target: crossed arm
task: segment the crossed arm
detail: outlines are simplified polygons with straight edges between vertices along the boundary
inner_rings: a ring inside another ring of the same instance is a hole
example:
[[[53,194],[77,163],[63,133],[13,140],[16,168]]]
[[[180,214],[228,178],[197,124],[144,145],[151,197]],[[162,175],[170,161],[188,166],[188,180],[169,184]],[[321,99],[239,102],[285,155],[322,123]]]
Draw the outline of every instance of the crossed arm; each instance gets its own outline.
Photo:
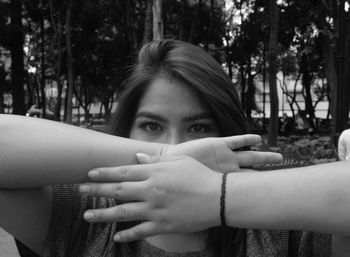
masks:
[[[6,115],[0,115],[0,189],[0,203],[3,208],[0,214],[0,225],[40,254],[50,221],[51,201],[51,189],[48,185],[62,183],[80,183],[93,180],[98,184],[86,184],[87,188],[82,191],[89,194],[115,197],[138,202],[117,206],[110,209],[89,211],[93,216],[86,215],[86,219],[93,222],[108,221],[147,220],[138,226],[119,233],[117,239],[121,241],[127,241],[160,233],[192,232],[219,225],[219,205],[221,176],[220,172],[236,172],[228,174],[226,206],[226,216],[228,225],[238,227],[276,229],[302,229],[333,233],[350,236],[349,224],[350,194],[348,185],[350,162],[341,162],[291,170],[265,172],[261,173],[251,170],[239,170],[239,166],[249,166],[258,162],[275,162],[280,160],[280,155],[251,152],[232,152],[231,150],[260,142],[258,137],[250,135],[235,137],[198,140],[174,146],[147,143],[124,139],[58,123]],[[201,206],[187,213],[185,222],[179,218],[183,209],[194,204]],[[20,224],[19,220],[32,220],[29,224]],[[88,177],[87,171],[98,169],[99,173],[90,172]],[[141,155],[135,156],[139,151],[148,155]],[[143,202],[146,209],[139,208]],[[135,165],[138,161],[142,165]]]
[[[125,231],[121,231],[117,237],[118,241],[129,241],[156,234],[187,232],[199,231],[211,227],[220,225],[219,211],[221,174],[212,171],[198,162],[188,157],[169,157],[158,160],[146,160],[142,157],[141,162],[149,164],[127,166],[114,168],[102,168],[89,173],[92,180],[100,183],[89,183],[81,186],[81,192],[96,196],[106,196],[123,200],[137,201],[130,203],[116,206],[109,209],[87,211],[85,218],[93,222],[114,221],[145,220],[145,222]],[[229,226],[246,228],[306,230],[337,234],[346,236],[350,236],[350,188],[348,184],[350,180],[350,162],[337,162],[327,164],[284,170],[279,170],[267,172],[259,172],[248,170],[228,174],[226,191],[226,219]],[[184,218],[183,209],[190,210]],[[195,203],[198,208],[189,208]],[[165,220],[168,226],[163,226]]]
[[[233,152],[232,150],[246,146],[253,145],[260,142],[260,136],[250,135],[222,138],[202,139],[173,146],[143,142],[117,137],[55,122],[32,118],[10,115],[0,115],[0,203],[2,207],[0,213],[0,226],[2,227],[40,254],[43,248],[43,243],[46,237],[51,216],[52,190],[50,184],[66,184],[88,182],[88,171],[98,167],[116,167],[127,165],[137,164],[136,153],[140,152],[155,156],[176,156],[180,155],[189,156],[202,162],[201,167],[208,167],[212,170],[220,172],[237,171],[240,166],[249,166],[261,162],[278,162],[282,159],[279,154],[256,152]]]
[[[112,168],[103,168],[90,173],[91,180],[99,183],[90,183],[81,187],[81,192],[96,196],[106,196],[126,200],[137,201],[131,203],[119,205],[108,209],[88,210],[85,214],[85,219],[90,222],[144,220],[144,222],[126,230],[118,232],[115,236],[115,241],[126,242],[158,234],[177,233],[185,233],[203,230],[207,228],[220,225],[220,193],[221,174],[212,171],[198,162],[188,157],[166,158],[159,160],[153,158],[145,160],[144,156],[140,156],[140,162],[149,164]],[[332,257],[343,257],[348,256],[350,249],[350,190],[348,185],[350,180],[350,162],[338,162],[314,166],[284,170],[279,170],[268,172],[258,172],[251,170],[244,170],[228,174],[226,190],[226,219],[229,226],[246,228],[288,230],[298,230],[315,231],[332,234]],[[164,162],[171,162],[173,166],[172,170],[168,164],[164,166]],[[186,216],[182,211],[186,209]]]

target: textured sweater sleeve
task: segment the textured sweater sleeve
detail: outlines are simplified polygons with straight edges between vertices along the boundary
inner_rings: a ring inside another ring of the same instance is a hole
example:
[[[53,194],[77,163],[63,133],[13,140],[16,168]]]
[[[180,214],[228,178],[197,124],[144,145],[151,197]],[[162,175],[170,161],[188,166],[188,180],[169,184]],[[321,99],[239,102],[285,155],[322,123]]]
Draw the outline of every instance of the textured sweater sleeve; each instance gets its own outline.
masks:
[[[290,231],[290,250],[292,254],[289,256],[308,257],[331,257],[331,234],[325,234],[316,232],[300,231]]]
[[[89,209],[104,208],[114,206],[114,202],[112,199],[87,197],[79,194],[76,185],[57,185],[53,187],[53,203],[50,226],[44,248],[44,256],[56,257],[81,256],[107,256],[109,251],[113,246],[113,236],[116,231],[114,223],[87,223],[83,218],[84,212]]]
[[[331,257],[331,235],[313,232],[300,231],[274,230],[247,230],[247,245],[246,249],[247,251],[246,256],[249,257],[317,257]]]

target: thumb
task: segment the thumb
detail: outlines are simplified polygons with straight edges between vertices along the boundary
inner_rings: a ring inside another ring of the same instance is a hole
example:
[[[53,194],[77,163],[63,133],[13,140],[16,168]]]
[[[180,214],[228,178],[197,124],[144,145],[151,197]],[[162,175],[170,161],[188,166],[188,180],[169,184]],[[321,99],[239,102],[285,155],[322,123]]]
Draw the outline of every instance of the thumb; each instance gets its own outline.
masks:
[[[147,164],[159,162],[159,161],[161,157],[159,156],[151,156],[147,154],[143,153],[136,153],[136,157],[139,163],[142,164]]]

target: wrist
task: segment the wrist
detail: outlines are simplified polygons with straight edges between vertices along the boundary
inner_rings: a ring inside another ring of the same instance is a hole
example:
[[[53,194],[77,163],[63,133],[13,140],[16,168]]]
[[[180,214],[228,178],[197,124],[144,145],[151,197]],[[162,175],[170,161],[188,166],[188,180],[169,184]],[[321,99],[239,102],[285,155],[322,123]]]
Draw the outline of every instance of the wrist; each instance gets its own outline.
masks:
[[[227,226],[234,227],[250,227],[252,218],[256,220],[260,215],[257,206],[261,206],[263,203],[261,200],[261,192],[255,190],[259,185],[259,173],[246,171],[244,172],[233,172],[228,174],[226,184],[226,203],[225,208],[226,220]]]
[[[242,206],[242,199],[244,199],[245,191],[245,186],[244,179],[242,181],[242,174],[244,178],[245,173],[238,172],[234,173],[229,173],[226,179],[225,208],[226,222],[227,226],[234,227],[240,227],[239,219],[245,216],[244,211],[244,206]]]
[[[208,206],[210,206],[210,210],[209,208],[208,213],[206,216],[209,217],[209,226],[207,227],[216,227],[221,226],[220,207],[221,192],[222,178],[222,173],[217,172],[213,171],[213,175],[210,179],[211,183],[212,187],[211,185],[209,192],[209,195],[207,199]]]
[[[225,227],[227,226],[226,219],[225,204],[226,206],[226,181],[228,173],[223,173],[222,176],[221,186],[220,201],[220,220],[221,226]]]

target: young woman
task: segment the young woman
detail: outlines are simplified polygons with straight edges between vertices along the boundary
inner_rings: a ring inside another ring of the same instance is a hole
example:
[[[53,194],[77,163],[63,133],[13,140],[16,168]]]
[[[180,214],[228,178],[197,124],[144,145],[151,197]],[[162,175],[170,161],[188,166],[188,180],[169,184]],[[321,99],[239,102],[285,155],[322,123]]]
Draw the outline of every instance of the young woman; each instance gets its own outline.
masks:
[[[184,190],[195,185],[191,179],[185,184],[182,177],[189,173],[185,167],[196,167],[193,160],[184,159],[162,160],[159,164],[100,170],[100,179],[96,173],[94,179],[108,184],[87,185],[80,190],[93,196],[117,197],[122,200],[133,200],[137,203],[121,205],[107,209],[87,212],[85,218],[92,222],[142,220],[146,221],[130,229],[130,224],[125,225],[115,238],[124,242],[147,237],[145,241],[168,252],[181,252],[202,249],[210,250],[218,256],[262,255],[275,256],[305,256],[311,252],[316,256],[330,256],[330,236],[325,234],[295,231],[265,231],[234,229],[234,227],[246,228],[308,230],[349,235],[349,221],[347,213],[350,207],[348,190],[344,192],[343,183],[349,179],[348,166],[341,163],[265,173],[230,173],[228,177],[227,196],[229,206],[226,212],[231,228],[220,228],[217,210],[218,201],[209,201],[209,199],[218,199],[220,174],[215,173],[215,179],[208,175],[202,177],[196,186],[207,185],[211,193],[198,199]],[[174,144],[193,139],[193,137],[223,136],[246,133],[245,120],[231,81],[216,62],[199,48],[179,41],[159,41],[148,44],[141,50],[136,68],[128,83],[129,88],[120,102],[113,133],[117,135],[148,141]],[[211,227],[217,227],[207,232],[188,235],[163,235],[168,233],[201,231]],[[120,180],[120,172],[126,170],[131,174],[139,174]],[[164,164],[177,162],[178,172]],[[178,187],[178,191],[173,192],[167,188],[176,188],[175,183]],[[197,117],[196,123],[187,117]],[[156,234],[164,234],[156,237],[148,237]],[[197,202],[195,209],[191,208]]]
[[[221,136],[238,135],[246,133],[245,121],[232,83],[219,65],[207,54],[198,47],[179,41],[164,40],[150,43],[141,50],[138,63],[128,83],[128,90],[119,104],[114,134],[142,141],[136,141],[106,135],[45,121],[7,116],[0,117],[0,134],[7,137],[1,137],[0,148],[0,203],[4,207],[0,213],[0,225],[16,236],[41,255],[46,256],[279,256],[330,256],[330,236],[325,234],[297,231],[301,229],[350,235],[349,224],[350,193],[346,181],[350,179],[348,163],[327,164],[290,171],[256,172],[239,172],[239,166],[250,166],[261,161],[278,161],[278,156],[246,151],[231,152],[231,150],[254,144],[259,140],[252,136],[206,138]],[[222,172],[228,172],[225,198],[227,227],[220,226],[220,198],[222,194]],[[90,168],[89,178],[99,183],[80,186],[81,195],[77,191],[77,187],[63,184],[88,182],[87,172]],[[347,245],[338,239],[335,250]],[[236,228],[277,229],[273,231]],[[133,166],[137,160],[143,164]]]

